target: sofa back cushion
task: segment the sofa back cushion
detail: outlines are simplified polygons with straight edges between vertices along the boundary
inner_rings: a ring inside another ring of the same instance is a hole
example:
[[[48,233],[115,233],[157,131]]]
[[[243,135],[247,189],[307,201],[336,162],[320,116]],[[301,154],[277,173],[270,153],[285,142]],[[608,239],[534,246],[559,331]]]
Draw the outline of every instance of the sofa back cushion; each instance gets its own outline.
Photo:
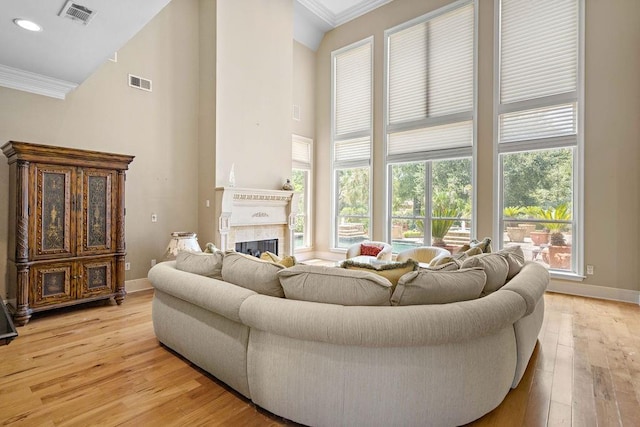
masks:
[[[222,279],[221,269],[222,271],[224,252],[217,250],[211,253],[190,251],[179,251],[176,258],[176,269],[217,279]]]
[[[472,268],[453,271],[444,271],[422,270],[406,274],[400,279],[391,299],[392,305],[442,304],[468,300],[478,298],[483,290],[487,276],[481,268]]]
[[[509,270],[509,265],[504,257],[496,253],[486,253],[467,258],[463,263],[461,268],[474,268],[479,267],[483,268],[487,276],[483,294],[485,295],[500,289],[506,282]]]
[[[518,274],[524,265],[525,261],[524,254],[522,248],[518,245],[510,245],[497,252],[504,257],[508,263],[509,269],[507,277],[507,281],[512,279],[516,274]]]
[[[278,273],[286,298],[290,299],[350,306],[378,306],[389,305],[393,286],[387,279],[370,272],[323,266],[305,265],[297,265],[290,268],[282,270]]]
[[[233,284],[249,289],[261,294],[277,297],[284,297],[284,292],[276,274],[285,267],[272,262],[262,260],[252,256],[232,251],[227,251],[224,256],[222,271],[222,279]]]

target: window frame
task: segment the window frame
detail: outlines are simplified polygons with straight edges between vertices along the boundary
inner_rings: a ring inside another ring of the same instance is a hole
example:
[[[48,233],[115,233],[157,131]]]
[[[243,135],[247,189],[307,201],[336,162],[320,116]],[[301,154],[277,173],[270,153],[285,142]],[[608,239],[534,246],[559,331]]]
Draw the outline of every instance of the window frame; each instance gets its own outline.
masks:
[[[494,215],[494,240],[499,248],[504,247],[503,180],[503,165],[501,155],[508,154],[562,148],[570,148],[573,152],[572,174],[573,178],[572,211],[571,230],[576,239],[572,239],[572,260],[571,271],[557,270],[549,270],[551,277],[579,281],[585,279],[584,272],[584,122],[585,108],[584,81],[585,59],[585,0],[576,0],[578,7],[577,67],[576,92],[568,92],[504,104],[500,103],[501,77],[501,34],[502,0],[494,0],[494,52],[493,129],[494,193],[493,197]],[[500,115],[505,114],[575,102],[577,110],[576,118],[577,122],[575,137],[550,137],[537,140],[524,140],[500,144]]]
[[[373,228],[372,201],[373,191],[373,142],[374,134],[373,127],[374,93],[374,36],[368,37],[335,50],[331,52],[331,134],[330,139],[331,187],[332,191],[331,204],[331,222],[332,238],[330,251],[344,253],[348,248],[339,248],[338,223],[339,212],[337,213],[339,192],[339,185],[337,177],[339,170],[359,168],[369,168],[369,186],[368,190],[369,196],[368,210],[369,228],[370,235]],[[370,44],[371,53],[370,60],[370,81],[371,101],[369,119],[369,129],[350,133],[338,141],[336,136],[336,57],[341,54],[361,47]],[[335,156],[335,148],[337,142],[347,139],[363,138],[361,137],[369,137],[369,158],[349,161],[336,161]]]
[[[431,184],[432,161],[471,158],[471,193],[470,238],[476,238],[477,222],[477,159],[478,69],[478,0],[458,0],[388,29],[384,31],[383,128],[383,141],[385,173],[386,226],[384,231],[385,235],[385,241],[392,242],[393,209],[392,204],[393,191],[392,170],[393,165],[416,162],[425,162],[425,212],[424,241],[426,246],[431,246],[431,227],[433,198]],[[403,123],[389,124],[390,115],[389,108],[390,99],[389,82],[390,36],[406,29],[441,16],[470,4],[474,6],[473,17],[473,49],[472,56],[473,70],[472,107],[470,112],[452,113],[442,116],[430,117]],[[453,148],[441,150],[423,151],[389,155],[389,135],[393,132],[398,132],[462,122],[469,119],[472,123],[472,147]]]
[[[307,172],[304,199],[305,205],[303,242],[305,245],[296,249],[294,243],[293,253],[300,253],[312,251],[314,246],[313,231],[314,233],[313,220],[313,196],[314,192],[313,183],[313,164],[314,160],[313,155],[313,140],[293,133],[292,138],[292,144],[297,143],[307,144],[309,148],[309,163],[292,160],[292,170],[299,170]],[[295,215],[300,217],[300,214]]]

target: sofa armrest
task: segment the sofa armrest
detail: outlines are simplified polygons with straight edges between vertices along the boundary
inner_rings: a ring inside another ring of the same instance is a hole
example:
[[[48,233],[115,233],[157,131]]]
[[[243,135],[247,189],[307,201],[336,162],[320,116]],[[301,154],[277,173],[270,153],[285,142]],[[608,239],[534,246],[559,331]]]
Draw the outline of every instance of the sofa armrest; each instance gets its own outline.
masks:
[[[256,292],[219,280],[178,270],[175,267],[175,261],[158,263],[149,271],[148,278],[155,289],[221,315],[236,322],[242,322],[239,315],[240,307],[247,298],[256,294]]]
[[[527,305],[526,315],[533,313],[539,300],[542,298],[548,286],[550,278],[547,269],[535,262],[527,261],[519,273],[513,277],[510,281],[501,288],[501,290],[508,290],[519,294],[525,301]]]

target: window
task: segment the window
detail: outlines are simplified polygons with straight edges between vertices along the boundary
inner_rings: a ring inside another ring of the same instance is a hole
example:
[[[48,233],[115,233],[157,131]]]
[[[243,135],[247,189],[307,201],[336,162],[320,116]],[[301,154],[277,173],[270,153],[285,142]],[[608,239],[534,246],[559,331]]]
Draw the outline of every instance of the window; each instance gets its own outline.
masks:
[[[334,216],[333,227],[334,241],[333,246],[337,248],[346,248],[355,243],[370,239],[371,213],[371,179],[372,111],[372,51],[373,39],[369,38],[333,52],[332,59],[333,109],[332,113],[333,183],[334,192],[333,207]]]
[[[469,241],[471,233],[473,194],[472,178],[475,125],[475,3],[471,1],[458,1],[448,6],[386,31],[386,81],[385,122],[388,195],[388,232],[395,253],[416,246],[436,244],[453,247]]]
[[[496,0],[499,12],[497,55],[496,109],[495,128],[499,191],[498,224],[500,247],[515,242],[522,246],[528,259],[533,259],[558,272],[581,274],[581,183],[582,133],[581,127],[582,107],[581,43],[583,30],[581,17],[583,0]]]
[[[311,207],[312,193],[312,162],[313,140],[296,135],[292,136],[292,184],[295,192],[299,193],[296,218],[294,232],[294,250],[305,249],[311,247],[311,221],[310,214],[312,211]]]

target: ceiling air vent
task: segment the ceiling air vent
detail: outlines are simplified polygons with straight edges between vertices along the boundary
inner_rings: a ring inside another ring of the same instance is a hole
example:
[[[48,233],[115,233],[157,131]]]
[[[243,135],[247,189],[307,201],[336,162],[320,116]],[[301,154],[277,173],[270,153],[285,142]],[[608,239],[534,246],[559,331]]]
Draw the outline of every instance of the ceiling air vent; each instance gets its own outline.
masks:
[[[69,0],[64,6],[60,12],[59,16],[68,18],[80,23],[87,25],[92,18],[95,14],[95,11]]]
[[[152,90],[152,81],[147,79],[142,78],[131,74],[128,75],[129,79],[129,86],[143,90],[151,92]]]

